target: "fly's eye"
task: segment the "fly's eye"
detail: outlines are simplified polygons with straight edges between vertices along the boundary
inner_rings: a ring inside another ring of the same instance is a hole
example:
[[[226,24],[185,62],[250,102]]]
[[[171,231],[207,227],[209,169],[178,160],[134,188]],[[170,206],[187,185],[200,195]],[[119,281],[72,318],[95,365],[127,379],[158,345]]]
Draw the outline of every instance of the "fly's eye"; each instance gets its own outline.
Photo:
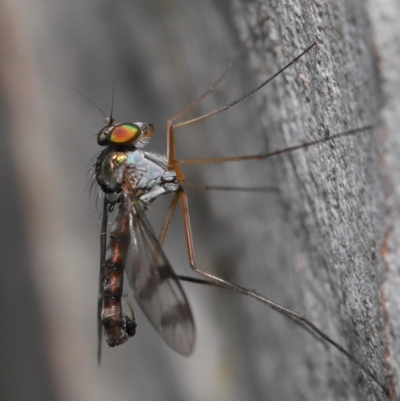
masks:
[[[107,146],[108,144],[108,139],[110,128],[110,126],[106,126],[106,127],[102,129],[99,133],[97,137],[97,141],[100,146]]]
[[[154,126],[152,124],[148,124],[144,129],[144,131],[145,137],[149,138],[153,135],[154,131]]]
[[[138,125],[134,124],[126,123],[122,123],[124,124],[117,125],[111,130],[109,138],[109,142],[115,144],[126,144],[135,142],[139,138],[142,133],[142,129]]]

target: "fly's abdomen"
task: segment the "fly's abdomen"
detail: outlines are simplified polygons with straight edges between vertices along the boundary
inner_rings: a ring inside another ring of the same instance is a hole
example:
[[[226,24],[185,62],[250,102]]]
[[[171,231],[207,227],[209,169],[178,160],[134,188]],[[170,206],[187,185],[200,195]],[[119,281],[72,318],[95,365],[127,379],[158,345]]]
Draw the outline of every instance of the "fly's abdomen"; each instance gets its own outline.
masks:
[[[126,208],[122,202],[119,207],[119,211],[111,230],[104,266],[103,287],[103,306],[101,319],[104,330],[106,341],[112,347],[126,342],[129,338],[135,334],[136,324],[133,317],[123,316],[121,302],[123,290],[123,282],[124,266],[130,242],[129,217]]]

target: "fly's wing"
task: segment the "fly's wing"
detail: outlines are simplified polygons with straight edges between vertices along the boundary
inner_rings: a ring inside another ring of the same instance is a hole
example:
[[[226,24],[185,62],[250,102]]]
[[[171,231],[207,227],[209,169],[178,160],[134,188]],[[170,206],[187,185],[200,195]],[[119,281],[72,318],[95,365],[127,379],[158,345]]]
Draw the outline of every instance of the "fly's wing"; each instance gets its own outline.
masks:
[[[183,355],[188,355],[192,352],[194,345],[195,332],[193,316],[185,294],[169,262],[156,238],[152,229],[138,201],[125,195],[123,201],[128,202],[131,209],[131,219],[130,223],[131,233],[131,245],[127,257],[125,270],[136,300],[154,327],[171,348]]]

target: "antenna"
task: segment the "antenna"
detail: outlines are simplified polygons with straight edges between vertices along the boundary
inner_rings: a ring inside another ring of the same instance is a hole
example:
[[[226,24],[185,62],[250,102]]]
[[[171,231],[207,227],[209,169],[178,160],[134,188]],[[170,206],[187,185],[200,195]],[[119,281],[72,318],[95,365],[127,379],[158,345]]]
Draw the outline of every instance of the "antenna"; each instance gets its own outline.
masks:
[[[66,84],[55,81],[50,81],[52,82],[59,85],[66,87],[82,96],[98,109],[103,115],[106,120],[108,120],[108,118],[104,111],[92,100],[87,96],[78,90]]]
[[[111,110],[109,119],[109,123],[111,126],[114,122],[113,115],[114,102],[115,94],[115,87],[117,75],[117,73],[114,74],[112,89],[112,97]]]

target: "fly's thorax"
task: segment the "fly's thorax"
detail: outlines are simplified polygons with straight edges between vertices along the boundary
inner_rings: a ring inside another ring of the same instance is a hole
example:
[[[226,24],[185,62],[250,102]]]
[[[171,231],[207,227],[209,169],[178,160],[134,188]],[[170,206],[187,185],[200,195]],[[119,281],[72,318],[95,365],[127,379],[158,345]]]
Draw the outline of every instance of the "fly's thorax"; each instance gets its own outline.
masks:
[[[171,192],[175,192],[180,188],[174,171],[168,169],[165,158],[164,156],[139,150],[135,150],[135,151],[127,153],[127,159],[125,163],[127,171],[127,176],[130,182],[131,187],[142,191],[138,199],[145,205],[153,201],[159,196]]]
[[[135,194],[143,204],[147,205],[156,199],[160,195],[172,192],[176,192],[180,187],[174,170],[168,169],[165,157],[154,153],[146,152],[134,148],[118,147],[109,146],[100,155],[97,160],[96,167],[96,178],[103,191],[107,194],[119,194],[122,190],[124,185],[130,190],[135,190]]]
[[[122,181],[123,177],[123,167],[126,161],[127,157],[127,153],[122,151],[118,151],[110,147],[104,150],[99,156],[96,163],[96,179],[98,183],[102,189],[105,193],[119,193],[121,190]]]

